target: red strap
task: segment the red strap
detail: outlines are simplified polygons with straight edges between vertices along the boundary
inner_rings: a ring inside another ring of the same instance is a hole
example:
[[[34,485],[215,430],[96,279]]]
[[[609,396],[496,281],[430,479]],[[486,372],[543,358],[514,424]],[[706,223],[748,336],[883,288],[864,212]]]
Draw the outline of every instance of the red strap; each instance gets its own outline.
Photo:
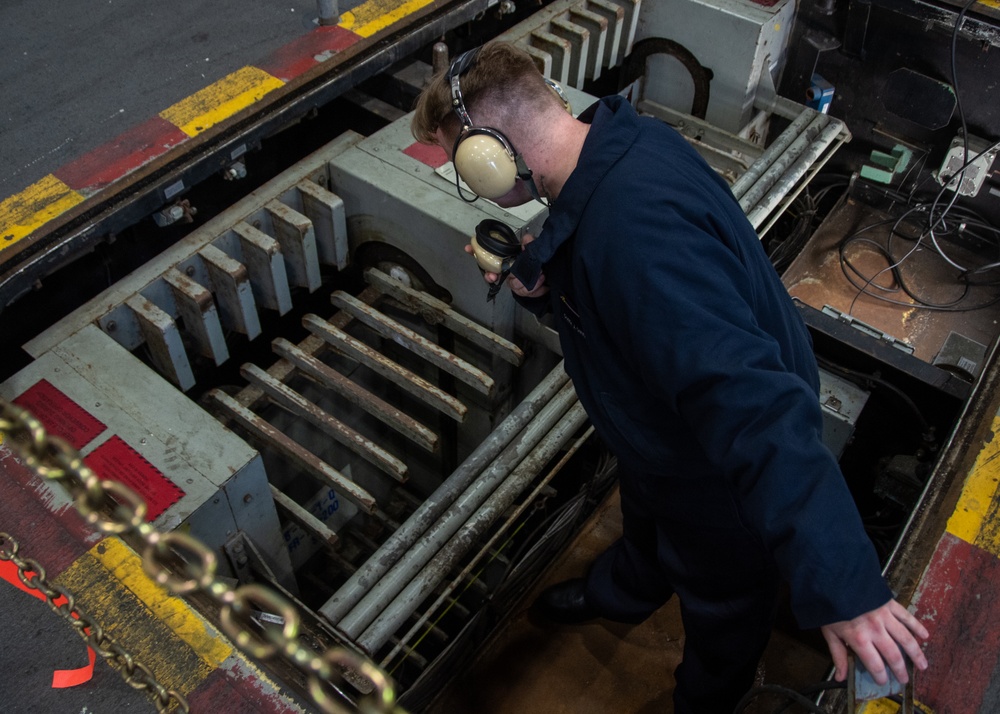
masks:
[[[93,649],[87,646],[89,665],[73,670],[57,670],[53,671],[52,688],[66,688],[85,683],[92,678],[96,658]],[[43,601],[47,599],[40,591],[30,588],[23,583],[18,575],[18,568],[12,561],[0,560],[0,577],[19,589]],[[62,596],[53,601],[57,605],[66,602],[66,598]],[[26,575],[31,575],[32,571],[26,571]]]

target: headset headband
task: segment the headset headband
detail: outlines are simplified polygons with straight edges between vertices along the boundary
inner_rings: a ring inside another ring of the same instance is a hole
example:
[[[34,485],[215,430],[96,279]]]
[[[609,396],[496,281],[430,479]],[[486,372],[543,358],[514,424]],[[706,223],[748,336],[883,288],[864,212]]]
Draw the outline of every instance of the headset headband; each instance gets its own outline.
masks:
[[[474,64],[480,48],[478,47],[462,53],[453,60],[449,67],[447,78],[451,89],[453,109],[458,116],[464,128],[471,128],[473,123],[466,109],[460,86],[460,76],[466,72]]]

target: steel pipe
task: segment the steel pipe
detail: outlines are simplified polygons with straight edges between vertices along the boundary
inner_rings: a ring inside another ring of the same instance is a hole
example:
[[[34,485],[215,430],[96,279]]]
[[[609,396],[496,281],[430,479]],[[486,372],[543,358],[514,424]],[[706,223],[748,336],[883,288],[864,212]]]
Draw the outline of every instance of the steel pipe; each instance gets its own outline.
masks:
[[[817,113],[812,121],[772,163],[752,185],[739,198],[739,203],[744,212],[749,212],[761,200],[788,169],[806,150],[829,123],[829,117]]]
[[[409,549],[417,540],[454,502],[476,478],[542,410],[569,380],[560,362],[532,391],[410,516],[342,586],[319,608],[319,612],[334,622],[339,621],[360,601],[365,594]]]
[[[450,571],[470,548],[509,507],[523,490],[528,487],[540,468],[545,465],[586,421],[586,414],[582,405],[577,401],[556,425],[511,474],[430,561],[406,586],[364,632],[357,640],[357,644],[368,653],[373,653],[380,648],[445,578]]]
[[[577,399],[573,385],[569,383],[542,409],[539,414],[472,484],[456,499],[454,503],[365,595],[352,610],[334,625],[350,639],[357,638],[463,525],[552,429]]]
[[[756,230],[768,215],[808,172],[837,137],[843,129],[843,124],[836,119],[823,129],[818,136],[801,155],[777,180],[772,187],[748,213],[748,218]]]
[[[746,192],[790,145],[797,138],[801,135],[807,125],[816,117],[817,113],[809,108],[804,108],[796,118],[739,178],[732,186],[732,192],[737,199],[741,199]]]
[[[317,0],[317,8],[319,24],[325,26],[337,25],[340,21],[339,0]]]

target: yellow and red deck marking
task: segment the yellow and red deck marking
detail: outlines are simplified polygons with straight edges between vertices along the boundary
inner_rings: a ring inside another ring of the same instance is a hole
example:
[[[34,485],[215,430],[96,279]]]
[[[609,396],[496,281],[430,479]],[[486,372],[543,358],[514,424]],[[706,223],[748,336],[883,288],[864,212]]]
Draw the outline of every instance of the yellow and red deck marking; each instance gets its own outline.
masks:
[[[929,663],[928,671],[917,675],[916,695],[930,710],[958,714],[995,714],[994,704],[1000,697],[1000,600],[997,588],[1000,578],[1000,499],[997,492],[1000,479],[1000,418],[994,418],[990,434],[965,482],[962,494],[921,580],[914,598],[916,613],[931,633],[925,649]]]
[[[431,4],[435,0],[369,0],[343,15],[338,26],[318,27],[250,66],[243,67],[168,108],[155,117],[62,167],[16,194],[0,202],[0,254],[74,207],[149,163],[176,149],[192,138],[229,119],[338,53],[394,25]]]

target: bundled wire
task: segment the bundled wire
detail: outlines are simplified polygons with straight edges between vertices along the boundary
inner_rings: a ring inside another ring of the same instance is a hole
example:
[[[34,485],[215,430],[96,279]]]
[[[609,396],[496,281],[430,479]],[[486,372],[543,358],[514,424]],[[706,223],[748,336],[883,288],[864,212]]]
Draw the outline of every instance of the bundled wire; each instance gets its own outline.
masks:
[[[1000,290],[990,297],[971,300],[973,287],[1000,286],[1000,275],[990,278],[982,277],[1000,267],[1000,230],[971,209],[956,206],[962,180],[967,170],[984,155],[1000,147],[1000,141],[995,142],[970,158],[969,154],[967,122],[958,86],[956,50],[958,34],[967,12],[977,0],[968,0],[957,15],[951,38],[950,51],[951,74],[963,139],[963,164],[950,176],[941,177],[943,185],[935,195],[915,196],[922,183],[916,184],[907,196],[887,190],[885,194],[907,208],[898,218],[869,225],[846,237],[839,245],[840,264],[845,277],[858,291],[848,311],[849,315],[862,294],[880,301],[901,306],[948,312],[959,312],[980,310],[1000,302]],[[939,258],[956,270],[955,283],[960,289],[956,297],[946,302],[937,302],[917,294],[905,278],[901,266],[922,251]],[[942,246],[942,239],[971,239],[981,244],[995,244],[998,250],[996,259],[977,265],[963,265]],[[868,245],[886,261],[886,267],[867,277],[847,257],[847,247],[859,242]],[[885,245],[866,237],[860,238],[860,234],[889,223],[893,223]],[[895,253],[893,244],[896,237],[912,244],[900,254]],[[893,280],[889,285],[880,285],[874,282],[887,273]],[[895,299],[888,294],[903,292],[910,301]],[[944,207],[940,207],[945,194],[951,189],[952,195]],[[913,231],[915,235],[902,231],[904,226]]]

